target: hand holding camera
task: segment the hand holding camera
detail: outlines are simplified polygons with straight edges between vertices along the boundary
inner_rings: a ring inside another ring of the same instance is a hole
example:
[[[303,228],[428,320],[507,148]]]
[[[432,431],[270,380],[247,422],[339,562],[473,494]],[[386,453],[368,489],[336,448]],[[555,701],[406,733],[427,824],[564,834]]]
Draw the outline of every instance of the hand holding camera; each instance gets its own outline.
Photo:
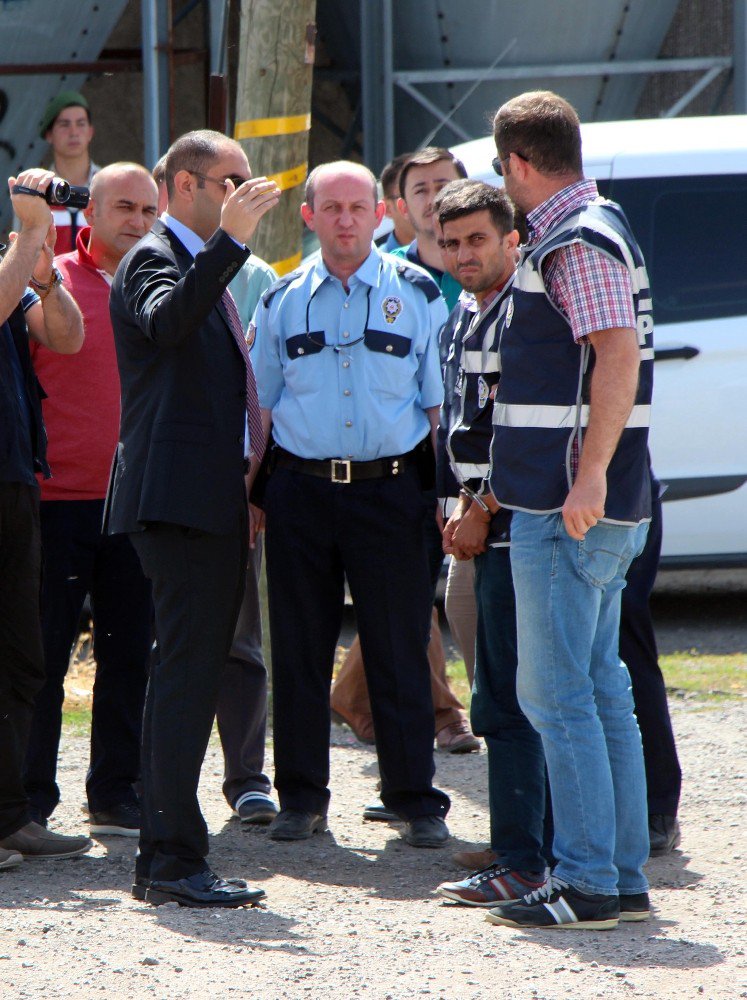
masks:
[[[66,180],[56,177],[49,170],[31,169],[22,172],[17,178],[9,177],[9,183],[14,211],[21,222],[25,226],[43,225],[45,221],[48,227],[52,220],[49,206],[63,206],[72,210],[84,209],[88,204],[90,196],[88,188],[70,185]]]
[[[17,178],[10,177],[8,181],[13,209],[21,225],[21,229],[44,228],[46,233],[52,223],[52,216],[50,208],[45,199],[45,193],[54,176],[51,171],[36,169],[29,169],[20,173]]]

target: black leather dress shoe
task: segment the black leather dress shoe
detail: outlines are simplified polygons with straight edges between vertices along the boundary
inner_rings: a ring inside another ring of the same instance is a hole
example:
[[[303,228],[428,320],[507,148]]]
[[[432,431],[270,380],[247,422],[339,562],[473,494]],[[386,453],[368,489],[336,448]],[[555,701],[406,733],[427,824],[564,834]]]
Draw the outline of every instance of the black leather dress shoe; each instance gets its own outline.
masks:
[[[424,848],[436,848],[444,846],[449,838],[449,832],[443,818],[433,815],[425,815],[407,821],[402,835],[404,840],[413,847]]]
[[[145,876],[135,875],[131,890],[131,894],[134,899],[145,902],[147,889],[151,886],[151,879]],[[247,881],[240,879],[224,879],[226,883],[243,889],[248,887]]]
[[[145,888],[145,901],[154,905],[175,902],[182,906],[193,907],[237,907],[256,903],[267,895],[263,889],[249,886],[244,883],[240,885],[220,878],[208,869],[200,873],[177,880],[151,880],[149,885]]]
[[[283,809],[273,821],[269,829],[269,835],[271,839],[285,841],[293,841],[307,839],[319,832],[327,831],[327,821],[325,816],[294,809]]]
[[[662,814],[649,814],[649,824],[650,856],[655,857],[668,854],[680,844],[681,836],[680,826],[676,817]]]
[[[143,876],[135,875],[131,890],[131,894],[134,899],[141,901],[145,901],[146,891],[150,886],[151,880]]]

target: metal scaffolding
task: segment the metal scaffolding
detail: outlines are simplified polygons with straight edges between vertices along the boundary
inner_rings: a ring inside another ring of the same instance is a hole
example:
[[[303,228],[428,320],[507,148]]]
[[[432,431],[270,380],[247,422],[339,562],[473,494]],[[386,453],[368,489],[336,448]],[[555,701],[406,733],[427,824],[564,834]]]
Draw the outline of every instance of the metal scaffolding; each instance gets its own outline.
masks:
[[[564,80],[595,77],[604,79],[666,73],[698,72],[701,76],[661,116],[672,117],[681,114],[712,81],[721,76],[732,75],[734,87],[734,112],[747,114],[747,0],[733,0],[733,55],[677,58],[612,58],[590,61],[563,61],[506,65],[504,60],[513,45],[509,41],[491,65],[480,67],[449,65],[442,68],[401,68],[396,65],[393,19],[396,15],[391,0],[361,0],[361,50],[360,54],[364,161],[376,171],[396,153],[397,93],[404,92],[433,118],[433,126],[418,141],[418,146],[427,144],[441,127],[446,127],[458,142],[474,138],[460,123],[456,112],[464,99],[455,107],[445,107],[422,91],[423,85],[473,83],[469,93],[479,84],[490,81],[509,81]]]

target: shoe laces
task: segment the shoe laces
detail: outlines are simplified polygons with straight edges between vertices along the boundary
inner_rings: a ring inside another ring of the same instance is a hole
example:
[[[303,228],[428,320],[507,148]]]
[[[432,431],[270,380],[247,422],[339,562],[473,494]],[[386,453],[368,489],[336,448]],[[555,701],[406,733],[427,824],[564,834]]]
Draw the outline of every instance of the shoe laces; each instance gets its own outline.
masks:
[[[475,871],[469,876],[469,880],[478,880],[483,881],[503,874],[510,873],[511,869],[505,866],[493,863],[482,869]]]
[[[528,904],[540,902],[546,899],[549,900],[554,892],[570,888],[570,884],[555,875],[550,874],[544,884],[523,897],[523,902]]]

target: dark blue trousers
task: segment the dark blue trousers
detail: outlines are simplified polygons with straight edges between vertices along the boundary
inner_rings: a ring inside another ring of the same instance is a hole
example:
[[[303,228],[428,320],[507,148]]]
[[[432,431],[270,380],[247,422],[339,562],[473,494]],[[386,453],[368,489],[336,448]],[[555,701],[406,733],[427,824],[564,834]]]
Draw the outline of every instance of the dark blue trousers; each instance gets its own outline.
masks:
[[[89,809],[96,811],[137,799],[132,785],[139,780],[141,725],[151,643],[151,591],[128,537],[102,535],[103,500],[42,501],[41,505],[41,531],[43,558],[42,624],[47,680],[37,696],[26,759],[25,784],[33,813],[47,819],[61,798],[56,777],[64,693],[63,687],[86,595],[90,594],[94,631],[94,652],[96,671],[93,695],[90,764],[86,781]]]
[[[488,752],[488,786],[491,846],[507,866],[517,870],[542,871],[551,859],[549,846],[552,842],[551,812],[546,789],[545,762],[541,739],[519,708],[516,692],[517,655],[516,610],[509,552],[507,547],[494,547],[475,557],[475,587],[477,607],[476,657],[471,709],[472,730],[485,739]]]
[[[620,656],[627,666],[631,677],[635,709],[642,740],[647,784],[649,814],[677,815],[681,786],[681,773],[668,705],[665,684],[658,662],[658,652],[649,603],[658,569],[662,538],[662,505],[656,484],[652,501],[652,517],[644,550],[631,564],[626,577],[626,587],[622,590],[620,641]]]
[[[404,818],[448,813],[449,797],[432,786],[434,721],[426,647],[432,597],[423,539],[423,495],[414,469],[400,476],[340,484],[280,467],[271,474],[266,493],[266,548],[273,673],[275,783],[282,806],[326,815],[328,804],[330,714],[329,699],[333,660],[342,620],[345,576],[354,601],[373,719],[382,785],[381,797],[386,806]]]

